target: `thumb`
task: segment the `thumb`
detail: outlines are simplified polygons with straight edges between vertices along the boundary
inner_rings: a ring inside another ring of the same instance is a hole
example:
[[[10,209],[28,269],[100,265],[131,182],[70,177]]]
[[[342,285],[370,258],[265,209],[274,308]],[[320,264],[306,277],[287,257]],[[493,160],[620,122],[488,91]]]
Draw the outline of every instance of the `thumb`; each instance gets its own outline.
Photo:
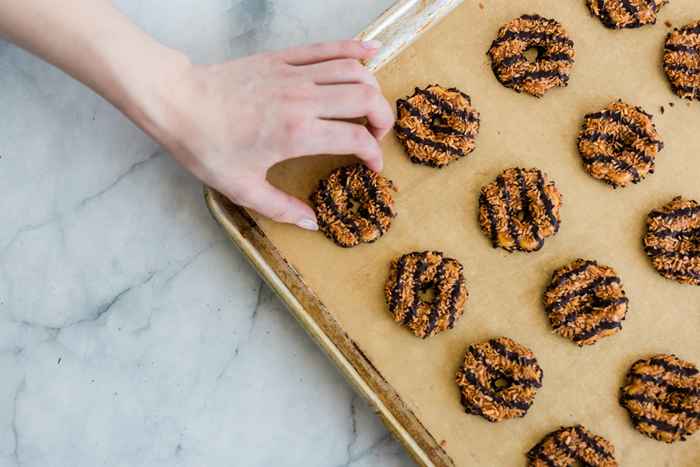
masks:
[[[309,206],[300,200],[278,189],[265,180],[261,183],[245,197],[242,204],[254,210],[264,216],[278,222],[294,224],[304,229],[313,231],[318,230],[318,226],[314,212]]]

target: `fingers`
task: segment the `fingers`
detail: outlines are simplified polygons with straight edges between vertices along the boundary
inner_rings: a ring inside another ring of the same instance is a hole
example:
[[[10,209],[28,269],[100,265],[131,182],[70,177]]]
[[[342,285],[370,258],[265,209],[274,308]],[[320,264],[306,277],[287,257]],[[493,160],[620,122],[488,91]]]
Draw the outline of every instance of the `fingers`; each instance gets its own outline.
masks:
[[[392,128],[395,120],[393,112],[388,102],[377,88],[364,84],[345,84],[347,85],[322,86],[316,87],[317,104],[319,108],[319,117],[331,119],[367,118],[371,133],[378,139],[382,139]]]
[[[315,84],[321,85],[342,84],[365,84],[379,89],[380,87],[374,75],[356,59],[341,59],[310,65],[303,68],[308,74]]]
[[[321,43],[295,48],[288,49],[279,53],[279,56],[287,63],[293,65],[306,65],[328,61],[337,59],[350,58],[358,60],[363,60],[371,58],[377,51],[381,47],[381,43],[374,41],[365,41],[348,40],[344,41]]]
[[[243,194],[230,197],[237,203],[254,210],[264,216],[278,222],[285,223],[294,224],[304,229],[313,231],[318,230],[318,227],[315,215],[311,208],[300,200],[278,189],[265,180],[263,180],[252,187]]]
[[[333,155],[342,155],[353,154],[363,161],[372,170],[379,172],[383,169],[383,158],[381,149],[376,139],[365,126],[348,122],[338,121],[317,120],[310,128],[308,133],[295,149],[296,153],[289,156],[326,154]]]

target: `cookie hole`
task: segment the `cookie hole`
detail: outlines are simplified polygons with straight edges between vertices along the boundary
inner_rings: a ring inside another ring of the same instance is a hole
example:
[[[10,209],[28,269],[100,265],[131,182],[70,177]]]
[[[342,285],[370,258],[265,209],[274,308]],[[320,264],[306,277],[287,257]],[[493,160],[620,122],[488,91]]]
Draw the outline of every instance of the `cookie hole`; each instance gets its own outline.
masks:
[[[504,389],[510,385],[508,380],[504,378],[498,378],[492,382],[492,389],[496,391],[499,391]]]
[[[347,211],[349,215],[360,215],[360,212],[359,212],[361,205],[357,200],[352,199],[348,199],[347,206]]]
[[[433,286],[429,286],[424,289],[421,289],[418,293],[418,298],[425,303],[433,303],[437,296],[437,292]]]
[[[524,222],[527,220],[527,216],[525,212],[523,211],[518,211],[515,215],[515,216],[519,221]]]
[[[569,467],[584,467],[584,463],[578,460],[574,460],[574,462],[570,464],[569,463]]]
[[[432,126],[444,126],[448,123],[447,122],[441,115],[434,115],[431,122]]]
[[[534,63],[540,59],[544,52],[544,49],[541,47],[534,46],[527,49],[523,52],[523,56],[531,63]]]

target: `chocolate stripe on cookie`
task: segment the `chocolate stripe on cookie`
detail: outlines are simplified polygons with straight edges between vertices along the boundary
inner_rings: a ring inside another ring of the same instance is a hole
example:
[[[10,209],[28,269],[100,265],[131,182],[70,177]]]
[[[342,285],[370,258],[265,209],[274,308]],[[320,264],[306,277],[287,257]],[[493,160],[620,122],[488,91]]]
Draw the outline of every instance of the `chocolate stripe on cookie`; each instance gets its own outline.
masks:
[[[678,52],[688,54],[692,54],[692,55],[700,53],[700,45],[688,45],[681,43],[666,43],[665,50],[669,52]]]
[[[534,239],[539,243],[540,247],[544,244],[544,242],[539,233],[539,226],[535,223],[531,222],[533,218],[530,200],[527,190],[526,180],[524,175],[522,169],[518,168],[517,173],[517,177],[520,190],[520,198],[521,206],[525,219],[529,224],[529,229]]]
[[[633,182],[639,182],[641,179],[641,175],[637,169],[622,159],[601,154],[595,154],[591,156],[584,156],[585,163],[591,164],[600,163],[614,166],[614,168],[620,171],[628,173],[632,176]]]
[[[398,102],[397,105],[400,110],[405,110],[412,116],[418,119],[421,123],[429,128],[432,132],[443,134],[465,138],[473,139],[476,135],[469,132],[464,132],[451,127],[433,124],[433,116],[422,114],[419,109],[411,104],[404,100]]]
[[[422,95],[434,106],[444,113],[452,116],[456,116],[468,122],[477,122],[480,120],[473,113],[459,109],[456,109],[448,102],[439,98],[431,92],[426,89],[422,89],[416,88],[415,90],[416,94]]]
[[[488,343],[492,349],[508,360],[519,364],[524,366],[533,365],[537,365],[537,360],[533,358],[529,358],[516,352],[508,350],[505,345],[496,339],[491,339]]]
[[[663,257],[671,259],[700,258],[700,251],[687,251],[667,250],[659,248],[649,247],[645,247],[645,251],[648,256],[655,257]]]
[[[593,300],[583,308],[579,310],[575,310],[564,316],[553,328],[555,331],[562,327],[574,322],[581,316],[590,315],[593,311],[602,309],[604,310],[610,307],[616,307],[623,304],[628,304],[629,300],[625,297],[614,299],[606,299],[600,300],[596,298]]]
[[[489,229],[491,241],[493,248],[495,248],[498,246],[497,233],[497,225],[494,211],[493,207],[486,197],[482,191],[480,198],[480,204],[486,208],[489,225]]]
[[[532,403],[519,400],[511,400],[503,398],[490,389],[481,384],[478,380],[475,374],[472,373],[469,369],[463,368],[463,373],[466,379],[472,386],[474,388],[484,395],[490,398],[497,403],[511,409],[517,409],[523,411],[527,411],[530,407]]]
[[[604,458],[609,459],[613,458],[613,454],[603,447],[595,438],[591,436],[583,429],[581,425],[577,425],[573,428],[579,438],[589,447],[593,449],[598,455]]]
[[[356,224],[341,213],[332,196],[331,195],[331,190],[328,189],[328,182],[323,180],[321,190],[323,193],[323,202],[326,207],[331,213],[334,218],[338,220],[341,224],[353,237],[357,238],[359,235],[359,230]]]
[[[680,434],[682,438],[684,432],[683,428],[678,426],[667,423],[663,421],[640,415],[632,415],[634,421],[638,424],[643,423],[652,426],[657,429],[663,431],[675,434]]]
[[[691,367],[686,367],[675,365],[664,360],[660,358],[653,358],[649,360],[649,364],[654,365],[660,366],[665,370],[669,372],[674,373],[681,376],[685,376],[689,377],[697,375],[699,372],[697,368]]]
[[[428,325],[426,329],[426,338],[432,333],[436,326],[440,315],[440,305],[443,301],[441,296],[443,291],[438,288],[438,295],[431,305],[430,312],[428,319]],[[438,266],[434,282],[443,285],[445,278],[445,261],[443,260]]]
[[[406,262],[409,257],[408,255],[404,255],[398,260],[396,270],[396,282],[392,290],[391,294],[390,307],[389,305],[390,311],[395,312],[398,306],[401,294],[401,291],[405,284],[405,280],[403,276],[405,271],[406,266]]]
[[[503,198],[504,206],[506,212],[505,217],[507,223],[509,234],[517,249],[519,247],[520,239],[515,225],[513,222],[513,218],[511,210],[511,204],[509,188],[503,176],[499,175],[496,180],[500,191],[501,197]]]
[[[573,279],[576,276],[585,272],[592,266],[598,264],[594,261],[585,260],[582,264],[577,267],[572,269],[565,273],[559,274],[550,286],[550,288],[556,289],[566,282]]]
[[[575,46],[572,40],[564,36],[543,32],[521,31],[508,30],[494,41],[491,48],[497,47],[507,42],[515,40],[529,42],[533,41],[542,42],[548,42],[565,45],[571,47]]]
[[[554,213],[554,205],[547,192],[546,193],[544,176],[542,172],[539,172],[538,175],[537,186],[540,198],[544,205],[546,214],[550,222],[555,228],[555,233],[559,231],[559,222],[557,218]]]
[[[624,116],[621,112],[605,110],[605,111],[593,113],[586,116],[586,119],[593,120],[597,120],[601,119],[610,121],[624,126],[638,137],[658,144],[659,142],[651,138],[646,131],[638,126],[635,122]]]
[[[670,212],[656,211],[652,211],[649,215],[650,218],[659,218],[667,220],[674,220],[680,218],[680,217],[693,216],[700,214],[700,205],[698,206],[688,207],[674,210]]]
[[[409,287],[412,291],[412,299],[408,309],[407,309],[403,319],[403,324],[408,325],[412,322],[415,316],[419,302],[419,293],[422,282],[421,278],[427,269],[428,265],[427,261],[425,257],[421,257],[417,262],[416,268],[412,276],[412,282]],[[416,259],[415,255],[411,255],[412,259]]]
[[[649,232],[650,235],[661,238],[669,238],[682,239],[686,238],[691,240],[695,237],[700,236],[700,226],[695,228],[687,229],[661,229]]]
[[[639,10],[635,7],[637,6],[632,5],[629,0],[621,0],[621,3],[626,12],[633,18],[635,19],[634,26],[630,26],[633,27],[639,25]]]
[[[574,335],[573,341],[577,343],[582,342],[596,335],[605,330],[620,329],[622,328],[622,324],[617,321],[603,320],[590,329],[581,333]]]
[[[561,296],[553,303],[547,307],[547,312],[550,313],[554,312],[564,307],[577,298],[582,298],[594,295],[598,288],[605,287],[615,284],[620,284],[620,279],[615,276],[603,276],[605,277],[600,277],[594,280],[585,286],[570,292]],[[551,288],[548,290],[557,290]]]
[[[700,420],[700,413],[684,407],[679,406],[673,403],[665,402],[653,397],[648,396],[641,394],[623,394],[622,399],[621,397],[622,402],[636,402],[640,404],[648,404],[658,409],[674,414],[682,414],[689,418],[692,418]]]
[[[502,84],[507,87],[522,83],[529,80],[535,80],[557,78],[563,83],[567,83],[569,79],[569,76],[556,70],[532,70],[508,79],[501,80]]]
[[[638,373],[632,370],[629,377],[633,377],[645,382],[652,383],[667,390],[670,393],[674,393],[700,397],[700,388],[690,388],[677,386],[664,380],[662,378],[650,375]]]
[[[450,294],[448,305],[448,309],[450,310],[454,308],[461,293],[463,285],[463,281],[461,276],[454,281]],[[450,313],[448,328],[453,329],[456,318],[456,313]],[[461,266],[460,271],[461,273]]]
[[[409,129],[402,126],[397,123],[395,126],[395,131],[416,144],[427,146],[437,150],[443,152],[459,157],[464,157],[466,154],[459,149],[443,143],[422,138]]]

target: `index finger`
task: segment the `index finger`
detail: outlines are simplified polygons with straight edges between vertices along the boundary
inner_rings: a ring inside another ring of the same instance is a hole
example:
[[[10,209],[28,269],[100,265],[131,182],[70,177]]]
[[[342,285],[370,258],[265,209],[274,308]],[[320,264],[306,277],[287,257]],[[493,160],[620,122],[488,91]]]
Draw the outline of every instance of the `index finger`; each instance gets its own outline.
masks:
[[[383,45],[378,41],[372,41],[347,40],[343,41],[319,43],[311,45],[288,49],[280,52],[279,55],[286,63],[297,66],[313,64],[337,59],[350,58],[360,60],[365,60],[371,58],[378,50]]]

